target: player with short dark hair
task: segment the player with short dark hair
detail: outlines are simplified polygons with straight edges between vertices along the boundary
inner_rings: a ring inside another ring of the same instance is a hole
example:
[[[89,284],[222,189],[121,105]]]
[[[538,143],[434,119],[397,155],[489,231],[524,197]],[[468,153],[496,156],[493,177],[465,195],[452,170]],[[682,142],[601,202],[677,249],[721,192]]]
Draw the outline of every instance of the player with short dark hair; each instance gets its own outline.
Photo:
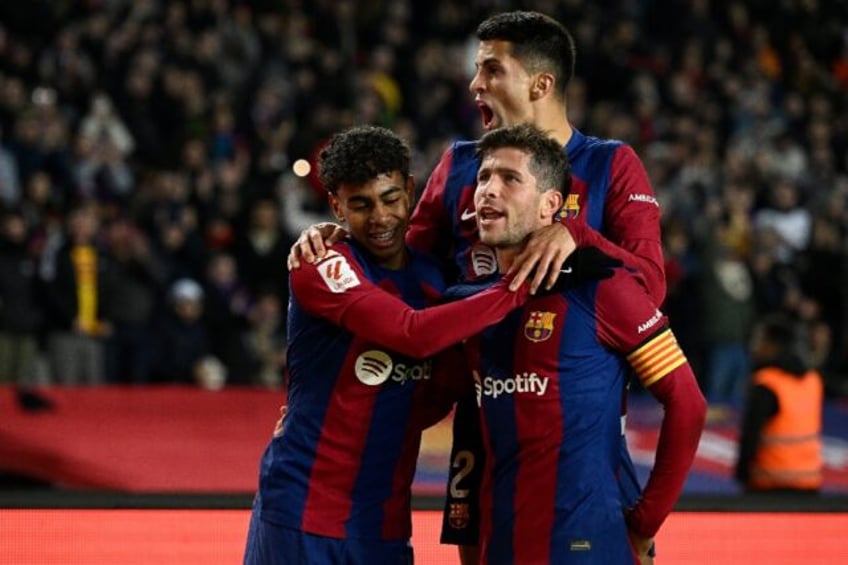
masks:
[[[575,50],[573,39],[566,28],[548,16],[535,12],[514,11],[497,14],[481,23],[476,33],[480,43],[476,58],[476,73],[469,86],[480,111],[484,130],[491,132],[501,127],[532,122],[560,144],[570,163],[571,183],[556,222],[535,232],[511,266],[518,282],[536,268],[531,287],[548,284],[574,248],[595,247],[621,260],[639,273],[639,279],[657,304],[662,304],[666,291],[660,230],[660,210],[644,168],[632,148],[621,141],[593,138],[572,127],[568,120],[565,92],[574,72]],[[451,253],[462,278],[471,280],[491,274],[495,268],[494,251],[479,238],[475,216],[474,193],[479,162],[474,141],[453,142],[431,174],[412,218],[408,241],[413,246],[435,254]],[[457,404],[442,542],[473,546],[476,539],[476,488],[481,473],[474,454],[481,448],[475,444],[477,418],[472,399],[466,399]],[[622,408],[620,485],[622,498],[628,506],[636,504],[642,491],[623,436],[626,391],[618,405]],[[468,564],[475,560],[473,552],[462,560]]]
[[[615,268],[608,277],[533,299],[467,343],[476,386],[486,456],[481,496],[480,563],[590,563],[600,565],[638,563],[644,550],[631,543],[631,538],[651,540],[675,504],[695,455],[706,414],[706,404],[691,368],[674,337],[667,320],[639,280],[626,268]],[[527,124],[492,130],[477,143],[481,158],[474,199],[480,241],[495,249],[499,273],[507,272],[531,233],[554,220],[564,198],[558,178],[562,153],[559,143]],[[620,439],[620,400],[632,371],[664,408],[655,464],[642,497],[630,508],[619,497]]]
[[[439,301],[446,283],[435,261],[405,246],[404,239],[409,219],[413,187],[407,146],[395,135],[382,127],[360,126],[335,135],[320,156],[320,178],[329,192],[329,200],[336,217],[347,225],[351,235],[316,262],[290,273],[291,301],[288,316],[288,396],[284,419],[263,456],[244,562],[249,565],[295,563],[412,563],[410,492],[422,431],[446,415],[463,382],[446,374],[465,361],[458,351],[444,351],[445,361],[427,358],[483,329],[526,301],[530,292],[527,284],[514,293],[507,288],[508,277],[491,290],[461,301],[425,309]]]

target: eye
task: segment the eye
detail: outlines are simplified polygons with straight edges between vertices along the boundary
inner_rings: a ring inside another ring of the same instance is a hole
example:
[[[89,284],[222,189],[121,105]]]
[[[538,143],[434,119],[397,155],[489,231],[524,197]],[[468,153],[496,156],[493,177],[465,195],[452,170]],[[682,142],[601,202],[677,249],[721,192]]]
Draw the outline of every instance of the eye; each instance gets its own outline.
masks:
[[[500,66],[496,65],[487,65],[484,70],[488,74],[492,76],[498,76],[502,74],[504,70]]]
[[[477,179],[478,182],[484,182],[488,181],[491,176],[490,172],[482,170],[478,172]]]

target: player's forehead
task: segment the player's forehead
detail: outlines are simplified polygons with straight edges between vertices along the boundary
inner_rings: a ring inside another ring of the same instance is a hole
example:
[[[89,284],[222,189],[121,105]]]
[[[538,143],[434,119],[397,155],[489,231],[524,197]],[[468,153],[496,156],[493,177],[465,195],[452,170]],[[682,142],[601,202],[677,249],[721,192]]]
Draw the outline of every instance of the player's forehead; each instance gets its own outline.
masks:
[[[337,198],[344,203],[352,200],[361,201],[375,201],[379,199],[386,198],[403,191],[405,187],[405,180],[403,174],[399,171],[392,171],[394,172],[381,174],[361,184],[347,183],[341,183],[336,192]]]
[[[475,59],[475,65],[478,67],[488,64],[500,64],[506,66],[521,64],[512,54],[512,43],[507,40],[484,40],[480,41]]]
[[[481,170],[508,170],[518,172],[529,172],[530,155],[526,152],[516,147],[501,147],[487,152],[482,159],[480,167]]]

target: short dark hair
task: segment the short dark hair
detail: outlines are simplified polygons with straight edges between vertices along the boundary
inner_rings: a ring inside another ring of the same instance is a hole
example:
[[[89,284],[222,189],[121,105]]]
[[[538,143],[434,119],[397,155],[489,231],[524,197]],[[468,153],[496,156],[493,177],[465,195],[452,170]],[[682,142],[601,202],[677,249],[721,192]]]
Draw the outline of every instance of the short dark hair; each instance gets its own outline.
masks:
[[[569,31],[561,24],[549,16],[537,12],[527,11],[513,11],[502,13],[489,17],[478,26],[476,35],[479,41],[498,40],[510,42],[512,46],[512,54],[530,72],[544,71],[553,73],[559,89],[560,96],[564,98],[566,89],[574,74],[576,55],[575,43]]]
[[[476,144],[477,155],[481,159],[495,150],[503,148],[514,148],[522,151],[530,156],[529,167],[530,171],[536,178],[540,192],[548,190],[557,190],[564,194],[569,192],[571,185],[571,174],[570,163],[563,149],[556,140],[543,132],[532,124],[527,123],[519,125],[506,126],[487,132]]]
[[[405,179],[409,177],[410,165],[410,151],[408,146],[397,134],[383,127],[368,125],[359,125],[335,134],[319,154],[319,180],[328,192],[335,193],[342,184],[361,186],[383,174],[390,174],[396,171],[401,173]]]

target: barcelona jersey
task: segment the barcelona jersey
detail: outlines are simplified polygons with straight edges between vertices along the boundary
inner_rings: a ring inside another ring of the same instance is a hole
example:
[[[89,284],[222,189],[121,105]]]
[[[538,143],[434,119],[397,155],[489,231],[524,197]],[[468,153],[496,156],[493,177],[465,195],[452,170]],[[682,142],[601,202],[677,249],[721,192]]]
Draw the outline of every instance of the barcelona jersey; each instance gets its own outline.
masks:
[[[644,168],[632,148],[618,141],[587,136],[573,128],[573,134],[565,148],[572,170],[571,189],[557,218],[577,235],[583,225],[597,230],[629,253],[624,255],[598,236],[591,237],[586,241],[641,272],[641,281],[656,302],[661,304],[666,294],[660,233],[660,209]],[[473,200],[479,163],[473,141],[458,141],[447,149],[431,175],[413,214],[406,242],[412,246],[443,257],[450,256],[460,280],[472,281],[484,280],[497,271],[495,251],[479,241]],[[447,543],[475,544],[478,527],[478,485],[481,477],[479,434],[476,411],[470,399],[458,403],[454,428],[454,440],[442,540]],[[637,500],[642,489],[622,436],[619,475],[622,498],[630,505]],[[615,404],[620,408],[622,416],[626,413],[626,392]]]
[[[632,559],[624,516],[628,503],[620,495],[621,398],[632,369],[650,386],[686,363],[664,317],[635,278],[621,268],[613,278],[588,284],[559,294],[536,298],[469,342],[469,354],[474,370],[486,460],[481,500],[481,552],[485,563],[630,563]]]
[[[465,362],[459,347],[450,347],[496,322],[529,299],[527,287],[511,293],[506,279],[464,301],[438,305],[445,283],[436,262],[413,250],[406,268],[388,271],[373,262],[352,240],[335,245],[321,260],[292,272],[288,327],[288,400],[282,430],[266,449],[261,462],[259,491],[255,508],[263,520],[292,529],[331,538],[393,540],[410,537],[410,493],[422,430],[444,417],[458,396],[468,390],[469,383],[453,374]]]

